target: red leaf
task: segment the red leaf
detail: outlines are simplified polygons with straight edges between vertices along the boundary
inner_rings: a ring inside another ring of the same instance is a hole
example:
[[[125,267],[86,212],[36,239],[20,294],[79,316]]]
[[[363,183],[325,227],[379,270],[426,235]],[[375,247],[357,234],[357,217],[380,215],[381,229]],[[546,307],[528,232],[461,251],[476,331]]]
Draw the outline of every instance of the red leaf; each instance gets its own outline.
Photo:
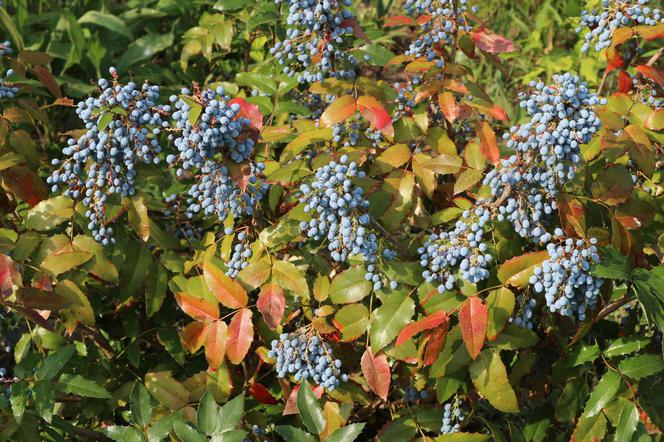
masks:
[[[240,110],[238,115],[245,118],[249,118],[251,122],[251,126],[258,130],[262,129],[262,123],[263,117],[260,111],[258,106],[250,103],[241,98],[237,97],[229,101],[229,106],[237,102],[240,106]]]
[[[495,133],[486,121],[479,121],[476,131],[481,143],[480,147],[480,151],[488,160],[494,164],[498,163],[500,156]]]
[[[623,66],[624,62],[620,57],[616,49],[612,47],[608,47],[606,51],[606,56],[608,64],[607,68],[607,72],[611,72],[612,70],[619,69]]]
[[[396,341],[396,345],[399,346],[412,337],[425,330],[431,329],[448,322],[447,314],[443,311],[438,311],[418,321],[408,324],[399,334]]]
[[[283,289],[273,284],[268,284],[262,288],[256,304],[257,308],[261,313],[265,321],[270,329],[276,329],[280,322],[283,316],[285,307],[285,299]]]
[[[176,300],[181,309],[188,315],[194,319],[201,321],[212,321],[219,318],[219,308],[217,302],[213,303],[205,299],[196,297],[192,295],[182,292],[176,294]]]
[[[39,80],[49,91],[53,95],[59,99],[62,95],[60,87],[55,78],[45,67],[41,66],[36,66],[32,68],[32,72],[36,75]]]
[[[367,43],[371,43],[371,41],[365,33],[355,18],[348,18],[341,23],[341,27],[352,27],[355,36],[359,38]]]
[[[415,21],[410,17],[402,15],[395,16],[391,16],[384,19],[383,27],[392,27],[406,25],[415,25]]]
[[[462,110],[460,104],[456,100],[454,96],[451,92],[446,92],[438,94],[438,102],[442,112],[445,117],[450,123],[454,123],[461,115]]]
[[[586,225],[585,216],[585,210],[583,205],[579,199],[574,198],[564,195],[560,195],[557,202],[559,215],[562,227],[566,234],[571,237],[581,237],[585,236]]]
[[[625,70],[621,70],[618,75],[618,81],[619,91],[622,93],[628,93],[632,89],[633,85],[632,79],[630,75]]]
[[[12,294],[14,285],[18,286],[22,286],[22,281],[20,273],[19,273],[13,260],[8,256],[0,253],[0,300]]]
[[[216,266],[209,262],[203,262],[203,268],[204,278],[211,293],[225,306],[232,309],[236,309],[246,306],[248,302],[248,297],[244,288],[237,282],[225,274]]]
[[[245,357],[252,343],[254,334],[252,320],[252,313],[250,309],[246,308],[242,308],[241,310],[237,311],[231,320],[228,330],[228,336],[226,353],[230,362],[234,364],[239,364]]]
[[[432,19],[432,17],[431,15],[423,14],[425,15],[420,15],[416,20],[418,25],[420,25],[420,26],[426,23]]]
[[[356,113],[356,102],[354,97],[349,95],[336,98],[326,109],[320,117],[320,121],[324,126],[329,127],[344,121]]]
[[[38,203],[47,198],[48,192],[42,180],[31,170],[24,166],[16,166],[3,170],[0,174],[4,187],[19,198],[27,203],[30,207],[34,207]]]
[[[500,35],[493,33],[485,28],[481,28],[473,32],[473,38],[477,47],[484,51],[491,53],[503,53],[516,51],[518,48],[516,44],[510,40]]]
[[[468,299],[462,308],[459,315],[459,324],[461,328],[462,337],[465,344],[472,359],[476,358],[482,349],[485,339],[488,323],[488,310],[479,297],[474,296]]]
[[[297,406],[297,394],[301,385],[296,385],[291,392],[290,396],[288,398],[282,414],[283,415],[298,414],[299,410]],[[315,386],[311,385],[309,386],[319,400],[321,398],[324,391],[324,388],[320,385]]]
[[[194,353],[199,350],[205,341],[209,324],[204,322],[192,322],[183,328],[180,334],[180,338],[183,348],[190,353]]]
[[[371,390],[385,401],[387,401],[391,378],[390,369],[388,364],[386,355],[383,353],[379,356],[375,356],[372,354],[371,347],[368,346],[361,358],[361,365],[363,373]]]
[[[655,68],[651,66],[645,65],[636,66],[636,70],[642,74],[648,77],[660,85],[664,86],[664,74]]]
[[[274,405],[278,403],[278,400],[268,391],[266,387],[259,383],[253,383],[248,389],[248,391],[252,397],[258,401],[263,404]]]
[[[222,363],[225,355],[228,336],[228,328],[225,322],[219,320],[211,324],[208,328],[205,341],[205,355],[210,368],[216,371]]]
[[[445,344],[448,330],[448,324],[447,317],[445,323],[439,327],[436,328],[430,332],[430,338],[426,348],[423,361],[425,366],[432,365],[437,360],[439,355]]]
[[[360,113],[370,122],[372,130],[374,128],[380,131],[389,138],[394,138],[394,129],[392,125],[392,120],[389,114],[381,103],[377,101],[374,97],[368,96],[360,96],[357,101],[357,106]]]

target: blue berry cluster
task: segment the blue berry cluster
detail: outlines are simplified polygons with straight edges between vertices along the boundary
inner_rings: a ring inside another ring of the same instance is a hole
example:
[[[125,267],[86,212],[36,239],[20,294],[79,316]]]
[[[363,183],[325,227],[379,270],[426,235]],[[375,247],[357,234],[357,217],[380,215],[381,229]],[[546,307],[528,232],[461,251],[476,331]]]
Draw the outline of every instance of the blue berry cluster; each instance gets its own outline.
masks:
[[[488,172],[483,183],[491,187],[492,201],[499,206],[497,220],[509,220],[522,237],[532,239],[538,243],[545,243],[554,238],[547,226],[555,213],[558,191],[564,183],[574,178],[576,168],[580,160],[580,146],[588,142],[599,129],[601,123],[592,108],[606,102],[589,91],[585,83],[580,81],[579,77],[566,73],[554,76],[552,85],[546,85],[542,82],[531,82],[534,92],[520,95],[520,105],[530,117],[530,121],[519,126],[514,126],[504,136],[508,147],[516,151],[514,155],[502,160],[499,167]]]
[[[181,194],[173,194],[166,197],[164,200],[168,207],[163,213],[164,216],[171,219],[170,231],[179,239],[183,239],[189,241],[200,239],[203,233],[202,229],[193,223],[193,215],[187,211],[184,199]]]
[[[479,205],[470,210],[464,211],[461,219],[456,222],[454,230],[450,232],[433,233],[418,251],[421,266],[425,268],[422,275],[428,283],[439,282],[438,291],[442,293],[453,288],[458,272],[462,279],[471,283],[476,283],[487,278],[489,274],[489,266],[494,257],[488,252],[488,246],[483,238],[491,218],[490,210]]]
[[[444,404],[444,414],[442,422],[443,424],[440,430],[443,435],[452,433],[456,433],[460,431],[460,423],[463,422],[466,416],[462,408],[463,401],[456,396],[455,395],[454,401]]]
[[[188,193],[191,198],[188,199],[189,206],[188,210],[191,215],[201,213],[206,216],[217,215],[220,221],[224,221],[229,215],[236,218],[246,215],[252,216],[258,203],[265,195],[269,186],[260,180],[264,167],[264,163],[249,163],[247,177],[241,177],[245,184],[241,186],[237,179],[231,176],[227,167],[220,163],[207,160],[201,169],[201,174],[198,182],[189,189]]]
[[[353,29],[349,22],[353,18],[351,12],[346,8],[352,5],[352,0],[288,0],[288,10],[286,39],[277,42],[270,51],[283,67],[283,72],[292,77],[296,77],[299,83],[310,83],[330,77],[342,79],[355,77],[356,58],[347,50],[352,37]],[[282,0],[274,0],[278,5]]]
[[[660,9],[649,7],[650,0],[602,0],[602,7],[598,10],[589,11],[583,10],[581,16],[581,25],[575,30],[578,34],[586,27],[590,29],[585,35],[585,41],[582,47],[582,52],[587,52],[591,46],[598,52],[611,46],[612,34],[619,28],[643,25],[653,26],[664,22],[664,15]]]
[[[271,358],[276,358],[276,369],[279,379],[291,374],[296,382],[307,380],[321,385],[331,392],[341,384],[339,383],[348,381],[348,375],[341,372],[342,362],[338,359],[334,359],[331,349],[325,341],[316,334],[306,328],[290,333],[285,333],[280,335],[279,339],[271,341],[271,349],[267,355]]]
[[[424,400],[428,398],[428,392],[425,390],[418,391],[415,387],[409,386],[404,392],[404,399],[408,402],[415,402],[420,399]]]
[[[11,46],[11,42],[8,40],[3,41],[5,42],[0,43],[0,56],[11,55],[13,51]]]
[[[169,134],[169,139],[173,141],[179,152],[177,155],[171,154],[167,155],[167,162],[172,165],[178,164],[177,175],[182,176],[184,171],[193,168],[203,168],[206,162],[212,159],[216,154],[221,153],[237,163],[247,160],[253,152],[258,134],[251,126],[251,119],[239,116],[241,108],[239,103],[228,104],[229,97],[224,94],[224,88],[220,86],[215,89],[207,89],[202,91],[195,85],[193,95],[191,89],[183,88],[180,96],[173,95],[168,98],[175,110],[172,114],[174,133]]]
[[[569,238],[557,244],[553,243],[547,244],[548,259],[535,269],[529,281],[536,293],[543,293],[547,304],[551,312],[557,312],[565,316],[575,316],[580,320],[585,320],[587,311],[595,308],[598,302],[600,289],[603,283],[602,279],[593,277],[589,273],[590,267],[599,262],[600,258],[597,252],[596,239],[585,240]]]
[[[159,163],[158,155],[161,151],[158,136],[163,128],[169,126],[164,117],[168,110],[157,106],[160,90],[159,86],[144,83],[141,87],[131,81],[125,85],[118,83],[116,69],[110,68],[112,78],[110,82],[103,78],[98,81],[100,91],[98,97],[90,97],[78,103],[76,112],[85,125],[86,132],[77,139],[69,139],[67,145],[62,151],[66,158],[62,161],[54,159],[51,164],[59,167],[47,180],[54,193],[64,187],[64,194],[76,200],[81,199],[87,208],[86,216],[89,220],[88,226],[96,240],[105,245],[114,242],[112,227],[107,226],[106,203],[110,194],[129,196],[135,194],[134,181],[138,163]]]
[[[15,97],[19,92],[19,88],[11,83],[7,81],[7,77],[10,77],[15,72],[11,69],[8,69],[5,75],[5,79],[0,76],[0,99],[11,99]]]
[[[332,259],[337,262],[345,262],[350,256],[357,255],[361,256],[367,264],[366,279],[372,282],[375,290],[381,289],[384,282],[376,268],[379,247],[377,236],[371,227],[371,219],[368,213],[369,202],[364,198],[362,188],[353,183],[354,178],[364,178],[365,173],[359,170],[356,162],[349,162],[348,155],[341,155],[339,162],[333,161],[317,170],[315,176],[316,180],[310,184],[302,184],[300,188],[302,196],[300,201],[304,204],[304,212],[313,214],[310,222],[302,221],[300,225],[301,230],[310,238],[316,241],[326,239]],[[385,248],[382,253],[382,258],[391,259],[395,256],[392,250]],[[397,283],[391,280],[390,287],[395,288]]]
[[[412,41],[405,55],[420,57],[425,57],[429,61],[436,61],[438,67],[442,67],[444,62],[440,48],[445,45],[456,44],[453,40],[454,36],[460,32],[469,32],[472,28],[468,14],[467,0],[459,0],[455,11],[454,0],[406,0],[404,7],[408,14],[428,15],[429,19],[420,24],[419,34],[416,39]],[[472,6],[472,12],[477,12],[477,6]]]
[[[237,235],[237,242],[233,247],[231,258],[228,264],[228,269],[226,274],[234,279],[240,271],[248,266],[248,260],[253,254],[250,241],[246,231],[240,231]],[[232,229],[226,230],[226,234],[232,234]]]
[[[519,314],[516,314],[509,318],[509,322],[511,322],[521,327],[527,328],[532,330],[534,326],[532,319],[534,315],[534,309],[538,303],[535,298],[528,297],[524,294],[519,294],[516,299],[517,305],[519,309]]]

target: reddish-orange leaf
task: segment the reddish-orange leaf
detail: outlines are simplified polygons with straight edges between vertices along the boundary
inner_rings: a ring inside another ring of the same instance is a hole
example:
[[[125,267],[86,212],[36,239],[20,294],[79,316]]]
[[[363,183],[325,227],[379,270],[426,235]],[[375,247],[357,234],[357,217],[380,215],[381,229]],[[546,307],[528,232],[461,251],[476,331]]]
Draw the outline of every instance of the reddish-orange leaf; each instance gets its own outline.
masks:
[[[425,330],[434,328],[449,321],[444,311],[438,311],[416,322],[408,324],[399,334],[396,341],[397,346],[401,345],[406,341],[417,334]]]
[[[219,307],[217,303],[213,303],[205,299],[201,298],[182,292],[176,294],[176,300],[181,309],[188,315],[194,319],[201,321],[212,321],[219,318]]]
[[[646,25],[640,25],[635,28],[640,35],[647,40],[653,40],[661,38],[664,38],[664,23],[660,23],[654,26]]]
[[[0,299],[4,298],[12,294],[12,289],[13,285],[22,286],[22,279],[20,273],[19,273],[13,260],[8,256],[4,254],[0,254]]]
[[[297,394],[301,385],[296,385],[291,392],[288,398],[283,411],[282,415],[298,414],[299,410],[297,406]],[[320,385],[315,386],[311,385],[309,386],[319,400],[321,398],[324,391],[324,388]]]
[[[410,17],[402,15],[395,16],[391,16],[384,19],[383,27],[392,27],[406,25],[415,25],[415,21]]]
[[[381,103],[373,97],[369,96],[361,96],[357,101],[357,106],[360,113],[370,122],[372,130],[374,128],[380,131],[385,135],[391,139],[394,135],[394,129],[392,125],[392,120],[389,114]]]
[[[664,87],[664,74],[652,66],[644,65],[636,66],[636,70]]]
[[[461,310],[459,316],[459,324],[461,328],[462,337],[465,344],[472,359],[476,358],[482,349],[485,339],[488,323],[488,310],[479,297],[474,296],[467,300]]]
[[[272,329],[276,329],[280,322],[283,316],[285,308],[285,299],[283,289],[273,284],[268,284],[262,288],[256,304],[257,308],[261,313],[268,326]]]
[[[385,354],[381,352],[380,356],[374,356],[369,345],[365,351],[361,358],[361,367],[365,378],[371,390],[385,401],[387,400],[391,379],[390,368]]]
[[[480,151],[488,160],[494,164],[498,163],[500,156],[495,133],[489,124],[485,121],[479,121],[477,127],[477,134],[481,142]]]
[[[39,80],[49,91],[53,95],[57,98],[62,97],[61,89],[54,76],[50,73],[48,69],[42,66],[36,66],[32,68],[32,72],[36,75]]]
[[[420,15],[417,19],[417,24],[421,26],[422,25],[426,23],[432,19],[432,16],[427,14],[423,14],[425,15]]]
[[[207,329],[210,324],[205,322],[193,322],[184,327],[180,333],[180,338],[183,348],[190,353],[194,353],[199,350],[204,343],[207,333]]]
[[[231,105],[237,102],[240,106],[240,110],[238,114],[241,117],[248,118],[251,122],[251,126],[258,130],[262,129],[263,117],[258,106],[250,103],[241,98],[237,97],[229,101],[230,106]]]
[[[558,199],[559,216],[562,228],[568,236],[575,237],[581,237],[585,236],[586,224],[584,207],[582,203],[579,199],[574,198],[564,195],[560,195]]]
[[[484,28],[481,28],[474,32],[473,33],[473,39],[477,47],[484,51],[491,53],[503,53],[516,51],[518,48],[516,44],[510,40],[500,35],[494,33]]]
[[[3,170],[0,174],[5,188],[12,193],[25,202],[31,207],[33,207],[43,200],[47,198],[48,192],[42,179],[34,172],[26,166],[16,166]]]
[[[247,308],[242,308],[232,317],[228,330],[228,337],[226,351],[229,361],[234,364],[239,364],[245,357],[252,343],[254,334],[252,320],[252,311]]]
[[[329,127],[344,121],[356,113],[356,102],[354,97],[349,95],[336,98],[326,109],[321,116],[320,120],[323,125]]]
[[[461,111],[460,103],[457,102],[454,96],[451,92],[445,92],[438,95],[438,102],[442,112],[446,119],[451,123],[460,117]]]
[[[264,404],[274,405],[278,403],[278,400],[268,391],[266,387],[259,383],[253,383],[248,389],[248,391],[252,397],[261,403]]]
[[[622,93],[628,93],[632,88],[633,84],[631,76],[625,70],[621,70],[618,75],[618,81],[619,91]]]
[[[430,332],[429,341],[427,344],[423,361],[425,366],[432,365],[437,359],[445,344],[448,330],[448,326],[449,322],[447,320],[441,326],[434,329]]]
[[[232,309],[236,309],[246,306],[248,302],[248,297],[244,288],[237,282],[225,274],[215,265],[209,262],[204,262],[203,267],[204,278],[211,293],[225,306]]]
[[[609,47],[606,51],[606,57],[608,65],[607,68],[607,72],[610,72],[616,69],[620,69],[624,65],[624,61],[620,57],[617,51],[614,47]]]
[[[222,363],[226,350],[228,334],[228,328],[225,322],[219,320],[211,324],[208,328],[205,343],[205,355],[209,365],[212,370],[217,370]]]

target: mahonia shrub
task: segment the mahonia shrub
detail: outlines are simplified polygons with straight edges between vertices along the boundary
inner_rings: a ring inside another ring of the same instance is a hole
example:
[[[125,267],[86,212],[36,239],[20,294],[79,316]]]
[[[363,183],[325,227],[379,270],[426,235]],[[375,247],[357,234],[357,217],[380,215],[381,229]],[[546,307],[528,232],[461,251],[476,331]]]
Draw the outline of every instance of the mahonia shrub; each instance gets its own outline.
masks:
[[[238,0],[118,2],[4,0],[0,10],[0,441],[112,440],[121,441],[470,441],[659,441],[664,430],[664,254],[663,172],[664,112],[664,11],[652,0],[527,1],[423,0],[360,2],[348,0]]]

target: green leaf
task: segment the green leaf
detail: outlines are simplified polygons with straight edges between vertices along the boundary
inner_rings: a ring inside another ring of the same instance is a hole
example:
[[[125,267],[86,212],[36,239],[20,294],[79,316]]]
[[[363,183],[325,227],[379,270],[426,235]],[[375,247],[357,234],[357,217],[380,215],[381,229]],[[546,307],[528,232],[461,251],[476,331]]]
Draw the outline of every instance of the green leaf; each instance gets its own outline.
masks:
[[[628,200],[631,195],[634,185],[629,171],[623,165],[615,164],[599,172],[595,180],[592,184],[592,192],[594,196],[603,202],[609,205],[618,205]]]
[[[407,292],[398,291],[387,295],[384,303],[372,313],[372,317],[370,323],[370,340],[373,353],[377,353],[394,340],[401,331],[410,321],[413,315],[415,304]]]
[[[148,318],[149,318],[159,311],[164,301],[168,285],[168,272],[165,267],[155,261],[150,267],[147,275],[145,296],[146,312]]]
[[[355,423],[338,429],[327,437],[326,442],[353,442],[359,435],[362,431],[366,424],[364,423]]]
[[[182,421],[174,421],[173,427],[175,434],[179,437],[182,442],[206,442],[206,437],[190,425]]]
[[[538,252],[528,253],[511,259],[500,265],[498,269],[498,277],[500,281],[506,285],[510,285],[519,288],[524,288],[529,284],[528,280],[533,273],[534,269],[550,256],[547,251],[540,251]]]
[[[501,288],[491,291],[486,299],[486,303],[488,310],[488,315],[487,338],[490,340],[495,339],[496,337],[504,327],[507,321],[512,314],[515,306],[515,297],[512,291],[502,286]]]
[[[638,411],[634,403],[630,401],[627,401],[621,410],[616,427],[615,441],[618,442],[627,441],[631,441],[634,434],[635,434],[637,425],[640,419]]]
[[[478,433],[472,433],[459,432],[455,433],[450,433],[443,435],[436,439],[437,442],[488,442],[492,439],[489,435]]]
[[[86,397],[105,399],[112,398],[111,394],[103,387],[91,380],[85,378],[79,375],[63,374],[59,380],[59,388],[68,393],[75,394]]]
[[[217,418],[220,424],[217,430],[219,432],[223,432],[235,429],[239,424],[244,414],[244,395],[239,395],[229,401],[220,408]]]
[[[55,404],[54,395],[54,391],[51,385],[46,382],[38,382],[35,386],[33,390],[35,409],[46,422],[51,423]]]
[[[200,401],[197,412],[197,419],[198,429],[208,436],[210,436],[216,432],[218,425],[222,422],[221,418],[217,419],[217,405],[213,396],[209,390],[205,392]]]
[[[334,318],[342,334],[342,341],[353,341],[366,333],[369,322],[369,313],[367,307],[362,304],[353,304],[342,307],[337,313]]]
[[[573,441],[584,442],[592,442],[604,440],[607,426],[607,418],[601,413],[591,416],[582,415],[577,424],[573,436]]]
[[[531,330],[518,326],[512,323],[508,323],[503,330],[494,341],[489,341],[487,345],[506,350],[514,350],[532,347],[540,340],[537,334]]]
[[[119,426],[113,425],[105,429],[107,436],[113,440],[120,442],[143,442],[144,440],[143,435],[136,429],[132,427],[126,426]]]
[[[624,355],[638,351],[650,344],[651,340],[647,338],[635,336],[628,336],[615,339],[603,353],[607,357],[611,358],[612,357]]]
[[[57,227],[64,222],[70,220],[73,215],[73,202],[70,198],[63,196],[58,196],[40,202],[35,206],[29,210],[26,216],[25,221],[26,226],[37,231],[49,231]]]
[[[185,406],[189,401],[190,397],[190,393],[181,383],[174,379],[166,372],[155,372],[145,374],[145,386],[152,396],[163,405],[173,410],[179,409]]]
[[[660,354],[643,354],[626,359],[619,364],[619,369],[622,374],[633,379],[638,380],[645,377],[651,376],[664,370],[664,361]]]
[[[247,432],[243,430],[232,430],[223,433],[214,435],[210,438],[210,442],[243,442],[247,440],[246,438]]]
[[[132,42],[126,49],[117,64],[118,69],[122,71],[140,62],[151,58],[158,53],[168,48],[173,45],[174,38],[172,33],[160,34],[148,33]]]
[[[12,384],[10,388],[10,399],[13,415],[16,419],[20,421],[24,413],[27,404],[29,387],[27,381],[19,381]]]
[[[182,411],[178,411],[167,415],[158,420],[150,426],[147,435],[149,442],[160,442],[164,440],[173,429],[173,424],[177,421],[183,421]]]
[[[35,374],[37,380],[45,381],[49,381],[59,374],[60,372],[75,353],[75,346],[71,344],[61,347],[56,351],[51,353],[44,361]]]
[[[300,296],[306,299],[309,299],[309,290],[307,282],[301,272],[293,263],[286,261],[274,261],[272,269],[272,276],[276,284],[285,289],[287,289]]]
[[[275,431],[286,441],[293,442],[316,442],[317,440],[314,436],[298,428],[288,425],[279,425],[275,427]]]
[[[132,390],[130,397],[130,405],[132,420],[137,424],[143,427],[148,427],[152,419],[152,411],[154,406],[152,398],[141,382],[136,382]]]
[[[500,355],[498,350],[491,349],[481,352],[477,359],[470,365],[469,370],[470,376],[473,383],[478,390],[494,407],[500,411],[508,413],[518,413],[519,409],[516,396],[508,381],[506,369],[501,360]]]
[[[582,378],[579,378],[572,380],[566,384],[556,406],[555,413],[556,419],[563,422],[570,422],[574,420],[586,401],[588,393],[588,387],[586,381]]]
[[[105,28],[111,31],[124,36],[130,40],[134,39],[133,35],[122,20],[115,15],[103,13],[98,11],[88,11],[78,19],[78,24],[94,24]]]
[[[627,257],[619,253],[618,251],[611,247],[602,247],[600,250],[601,262],[593,267],[590,272],[592,275],[600,278],[624,280],[630,280],[632,276],[631,269]]]
[[[608,370],[593,389],[584,409],[584,415],[586,418],[590,418],[600,413],[600,412],[613,398],[620,388],[621,382],[620,374],[612,370]]]
[[[314,434],[319,434],[324,430],[326,422],[323,412],[318,401],[309,384],[305,381],[301,385],[297,393],[297,404],[300,415],[304,423],[310,432]]]
[[[371,291],[371,283],[365,279],[366,271],[361,267],[355,267],[345,271],[333,279],[329,289],[329,295],[332,302],[336,304],[353,303],[357,302],[365,298]]]
[[[664,267],[658,266],[647,271],[643,269],[638,269],[634,272],[633,287],[637,298],[647,318],[649,323],[656,325],[660,331],[664,331],[664,295],[661,289],[664,285]]]
[[[150,220],[148,216],[148,210],[142,197],[134,197],[129,199],[128,208],[128,220],[130,225],[134,231],[144,242],[148,240],[150,236]]]

